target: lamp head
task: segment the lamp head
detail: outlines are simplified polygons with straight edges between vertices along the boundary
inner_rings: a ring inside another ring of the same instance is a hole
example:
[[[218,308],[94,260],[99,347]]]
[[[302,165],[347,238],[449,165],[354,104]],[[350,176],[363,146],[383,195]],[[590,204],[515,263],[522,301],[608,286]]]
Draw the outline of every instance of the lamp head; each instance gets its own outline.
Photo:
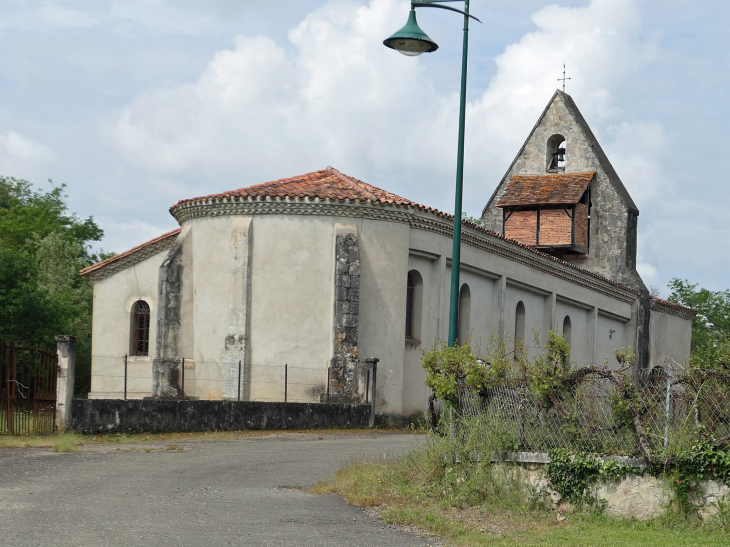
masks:
[[[405,26],[383,42],[384,45],[406,56],[416,56],[423,53],[437,51],[438,45],[428,37],[428,35],[418,26],[414,7],[410,12],[408,20]]]

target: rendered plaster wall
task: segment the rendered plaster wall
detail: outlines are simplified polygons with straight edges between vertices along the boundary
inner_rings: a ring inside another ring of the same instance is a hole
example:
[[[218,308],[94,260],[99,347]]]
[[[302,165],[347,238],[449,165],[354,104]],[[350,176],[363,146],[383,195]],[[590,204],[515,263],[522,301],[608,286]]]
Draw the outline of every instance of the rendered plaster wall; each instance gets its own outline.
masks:
[[[631,346],[634,351],[635,349],[633,342],[626,343],[624,339],[624,322],[608,317],[599,314],[597,318],[596,339],[596,364],[603,364],[607,360],[609,365],[613,368],[618,368],[618,364],[615,359],[614,351],[619,348]]]
[[[547,144],[550,137],[558,133],[566,138],[566,154],[565,173],[596,171],[591,187],[591,198],[590,249],[587,256],[567,255],[566,260],[638,290],[645,288],[635,270],[636,240],[636,218],[628,209],[600,163],[596,151],[565,104],[563,95],[559,93],[552,102],[517,158],[505,176],[497,192],[484,211],[485,228],[502,234],[502,210],[495,205],[506,189],[507,183],[514,174],[545,174],[547,166]]]
[[[118,397],[120,386],[116,380],[93,375],[102,372],[110,376],[123,374],[123,355],[131,353],[132,319],[133,304],[142,299],[149,304],[151,313],[150,330],[150,355],[146,357],[129,357],[128,362],[130,373],[134,372],[135,380],[128,386],[129,396],[149,395],[151,389],[152,363],[155,353],[156,326],[158,275],[159,267],[169,250],[165,250],[113,275],[94,282],[94,294],[92,328],[92,347],[95,356],[117,356],[114,360],[95,357],[92,363],[92,384],[89,398],[101,398]]]
[[[687,363],[691,344],[692,326],[693,321],[652,309],[650,326],[651,330],[650,363],[651,368],[658,366],[667,369],[671,366],[666,360],[673,360],[683,366]]]
[[[377,377],[377,411],[399,415],[403,413],[406,288],[409,256],[409,228],[407,224],[364,219],[358,222],[361,268],[359,351],[360,358],[379,357]],[[425,409],[426,401],[420,407]]]
[[[605,337],[596,340],[596,355],[612,356],[614,350],[628,343],[636,335],[635,308],[637,300],[627,303],[570,282],[556,275],[528,267],[521,263],[496,254],[485,252],[468,245],[463,245],[461,282],[470,284],[472,302],[470,323],[474,340],[485,349],[492,333],[502,325],[506,335],[514,337],[516,305],[522,300],[526,308],[525,335],[529,355],[534,358],[538,350],[532,349],[534,337],[532,328],[538,330],[543,344],[554,320],[560,331],[566,314],[571,317],[572,341],[571,360],[582,366],[593,362],[594,346],[594,330]],[[430,257],[432,276],[440,282],[440,286],[424,283],[423,301],[432,307],[440,307],[443,320],[439,323],[437,314],[425,314],[422,330],[426,332],[438,332],[440,339],[445,340],[447,336],[450,283],[450,266],[445,266],[443,274],[437,275],[440,265],[451,253],[451,239],[442,235],[411,229],[410,243],[412,268],[424,263],[424,259],[414,262],[413,253],[426,253]],[[407,368],[414,371],[416,354],[405,342],[406,359],[412,359],[414,363]],[[616,331],[609,341],[607,332],[611,329]],[[422,276],[426,266],[417,267]],[[500,276],[505,276],[504,293]],[[554,292],[556,301],[551,303]],[[402,288],[405,293],[405,277]]]
[[[432,258],[427,258],[411,255],[408,262],[408,270],[420,277],[420,285],[417,281],[414,311],[414,340],[406,340],[403,361],[403,414],[410,414],[416,412],[422,412],[425,408],[424,403],[430,395],[429,389],[425,384],[426,374],[421,364],[422,351],[429,349],[438,335],[437,331],[440,307],[441,287],[440,279],[444,276],[440,269],[440,263]]]
[[[553,328],[563,335],[563,327],[566,316],[570,318],[571,327],[570,354],[570,361],[579,366],[583,366],[591,363],[592,359],[592,332],[589,332],[589,319],[587,310],[558,301],[556,304],[555,323]]]
[[[284,365],[288,363],[290,378],[308,368],[308,380],[326,390],[327,372],[334,346],[334,332],[333,325],[334,303],[335,241],[338,218],[308,215],[261,215],[255,217],[253,224],[254,238],[251,273],[251,377],[253,381],[250,394],[252,401],[283,398]],[[274,382],[279,391],[271,393],[266,381]]]
[[[510,351],[517,340],[516,333],[517,306],[521,301],[525,308],[524,336],[522,340],[524,350],[530,358],[536,357],[541,351],[535,347],[535,333],[538,332],[541,343],[546,339],[545,324],[545,297],[541,295],[508,285],[505,300],[505,332],[508,337],[507,347]]]

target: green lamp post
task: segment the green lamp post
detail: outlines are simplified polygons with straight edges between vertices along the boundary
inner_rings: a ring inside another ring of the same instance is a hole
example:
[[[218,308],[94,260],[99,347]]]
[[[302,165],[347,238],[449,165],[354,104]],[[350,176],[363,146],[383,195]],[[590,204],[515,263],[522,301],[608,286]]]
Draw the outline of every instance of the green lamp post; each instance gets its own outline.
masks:
[[[410,13],[407,24],[401,29],[383,42],[388,47],[408,56],[415,56],[436,51],[438,46],[418,25],[416,19],[415,8],[428,7],[444,9],[462,14],[464,18],[459,127],[457,161],[452,260],[448,344],[453,347],[457,340],[459,304],[461,232],[463,172],[466,96],[469,18],[479,20],[469,14],[469,0],[464,0],[464,11],[439,4],[461,0],[412,0]]]

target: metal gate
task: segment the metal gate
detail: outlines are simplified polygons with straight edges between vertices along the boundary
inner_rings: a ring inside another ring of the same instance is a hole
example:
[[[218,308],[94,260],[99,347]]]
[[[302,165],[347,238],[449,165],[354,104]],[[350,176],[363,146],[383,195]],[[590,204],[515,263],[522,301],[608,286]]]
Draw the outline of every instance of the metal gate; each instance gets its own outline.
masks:
[[[57,354],[38,348],[19,347],[17,343],[0,342],[0,434],[19,435],[44,434],[53,432],[55,427],[57,360]]]

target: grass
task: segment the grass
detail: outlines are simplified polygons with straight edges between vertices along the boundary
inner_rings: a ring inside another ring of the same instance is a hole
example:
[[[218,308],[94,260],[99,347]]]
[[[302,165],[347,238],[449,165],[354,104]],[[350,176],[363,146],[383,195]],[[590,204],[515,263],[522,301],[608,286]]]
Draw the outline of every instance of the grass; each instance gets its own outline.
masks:
[[[520,476],[521,471],[515,474],[498,473],[487,463],[444,464],[442,457],[452,448],[447,440],[431,436],[427,447],[419,449],[399,459],[388,462],[355,462],[337,473],[333,481],[320,483],[311,489],[312,493],[341,495],[352,505],[374,508],[386,522],[415,527],[439,536],[457,546],[510,546],[514,545],[607,547],[642,545],[682,545],[711,546],[730,545],[730,509],[726,510],[725,521],[714,519],[705,523],[669,514],[653,521],[615,520],[590,510],[561,515],[545,507],[542,501],[534,496]]]
[[[176,449],[180,449],[173,443],[190,441],[213,440],[231,440],[270,435],[274,433],[301,434],[317,434],[317,438],[321,440],[328,434],[359,434],[378,435],[382,430],[374,431],[370,429],[329,429],[327,430],[296,430],[274,431],[227,431],[205,432],[165,433],[115,433],[92,435],[85,435],[74,433],[56,433],[48,435],[24,435],[20,436],[0,435],[0,448],[49,448],[58,452],[66,452],[78,450],[84,446],[112,443],[119,444],[168,443]],[[400,433],[413,433],[409,430],[394,430]]]

